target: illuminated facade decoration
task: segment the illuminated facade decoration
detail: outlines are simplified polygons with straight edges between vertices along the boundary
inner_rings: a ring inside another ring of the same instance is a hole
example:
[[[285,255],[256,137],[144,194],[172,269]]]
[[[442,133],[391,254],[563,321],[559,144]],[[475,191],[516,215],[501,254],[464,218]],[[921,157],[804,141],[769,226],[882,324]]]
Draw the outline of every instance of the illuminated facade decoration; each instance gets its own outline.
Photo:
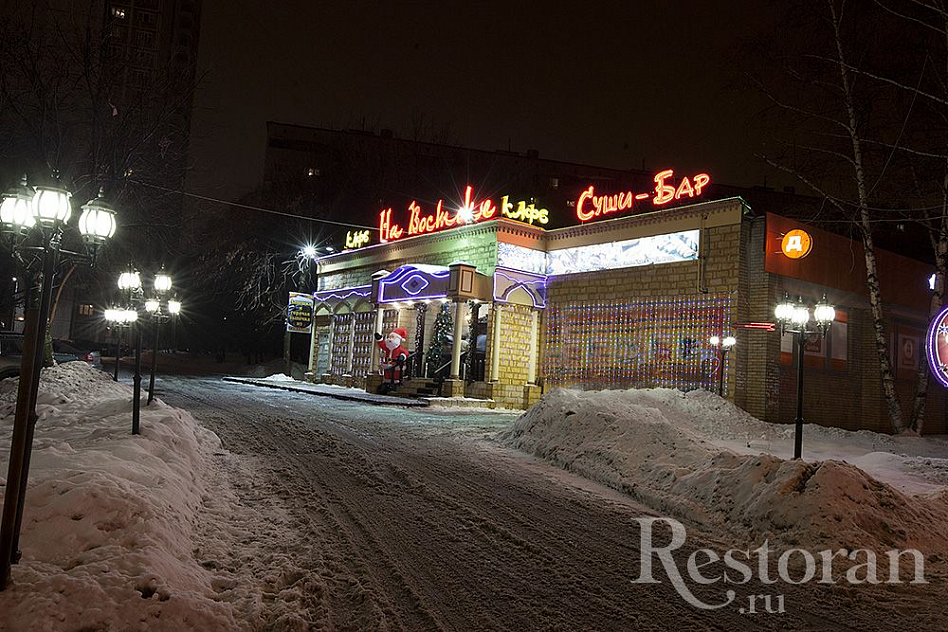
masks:
[[[595,187],[591,185],[580,195],[576,203],[576,217],[582,222],[600,219],[607,215],[628,211],[644,212],[657,209],[675,201],[700,197],[710,181],[710,176],[702,172],[690,178],[686,176],[675,186],[674,181],[674,171],[669,169],[660,172],[654,176],[655,188],[650,192],[626,191],[614,194],[596,195]]]
[[[812,248],[813,242],[811,235],[802,229],[795,229],[787,232],[781,241],[781,250],[784,255],[791,259],[801,259],[807,256],[810,252]]]
[[[699,244],[699,230],[686,231],[627,240],[549,251],[547,255],[546,273],[552,276],[667,263],[697,259]]]
[[[495,301],[506,303],[511,302],[517,302],[537,308],[546,308],[546,287],[547,279],[546,275],[539,274],[497,266],[494,274],[493,297]]]
[[[932,373],[942,386],[948,387],[948,306],[938,313],[929,326],[926,341],[926,347],[928,362]]]
[[[498,242],[497,266],[545,275],[547,271],[547,252],[528,248],[510,243]]]
[[[354,249],[362,247],[369,244],[371,240],[371,235],[369,230],[362,230],[360,231],[348,231],[346,236],[345,245],[345,249]]]
[[[728,329],[731,313],[731,297],[719,295],[587,304],[568,303],[550,306],[546,312],[547,342],[544,369],[549,385],[590,389],[608,389],[620,387],[665,387],[686,390],[715,388],[718,357],[706,343],[710,336]]]
[[[416,201],[410,202],[408,208],[408,226],[393,221],[393,212],[391,207],[381,210],[379,217],[380,238],[382,242],[390,242],[406,237],[421,235],[502,217],[520,221],[529,224],[546,224],[549,220],[549,211],[544,208],[537,208],[534,202],[520,201],[516,203],[509,202],[509,196],[500,197],[499,204],[489,199],[477,200],[474,196],[473,186],[469,185],[465,188],[464,201],[454,207],[443,199],[439,200],[432,211],[427,211]]]
[[[377,299],[379,303],[387,303],[442,298],[447,297],[450,272],[448,268],[436,266],[416,265],[406,265],[400,267],[380,281]]]

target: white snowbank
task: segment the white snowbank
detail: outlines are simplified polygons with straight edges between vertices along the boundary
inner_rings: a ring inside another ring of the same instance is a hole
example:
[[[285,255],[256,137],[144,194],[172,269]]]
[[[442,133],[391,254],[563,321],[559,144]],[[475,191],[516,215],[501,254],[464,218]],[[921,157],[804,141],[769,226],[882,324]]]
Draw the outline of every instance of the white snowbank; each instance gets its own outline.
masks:
[[[13,584],[0,594],[0,629],[20,630],[89,629],[180,629],[229,630],[237,627],[230,605],[214,601],[213,574],[194,562],[192,534],[205,487],[204,471],[209,452],[221,449],[215,434],[199,427],[188,413],[156,401],[141,412],[141,436],[131,436],[131,389],[78,361],[44,370],[38,400],[38,415],[20,544],[24,558],[13,569]],[[4,380],[0,385],[0,466],[7,473],[17,380]]]
[[[506,444],[546,459],[579,474],[623,491],[665,514],[685,519],[709,531],[726,531],[750,541],[829,548],[917,548],[926,554],[948,553],[948,540],[942,528],[948,518],[948,499],[944,490],[912,497],[876,479],[854,465],[838,460],[811,462],[786,460],[762,452],[788,441],[793,428],[764,423],[710,393],[696,391],[687,394],[667,389],[586,392],[558,389],[550,393],[498,436]],[[858,433],[806,425],[804,437],[825,447],[834,441],[868,462],[887,461],[877,453],[889,447],[946,451],[944,444],[918,439],[908,441],[865,432]],[[740,446],[744,454],[724,445]],[[860,457],[856,446],[867,446]]]
[[[260,379],[268,381],[281,382],[295,382],[295,379],[283,373],[277,373]]]

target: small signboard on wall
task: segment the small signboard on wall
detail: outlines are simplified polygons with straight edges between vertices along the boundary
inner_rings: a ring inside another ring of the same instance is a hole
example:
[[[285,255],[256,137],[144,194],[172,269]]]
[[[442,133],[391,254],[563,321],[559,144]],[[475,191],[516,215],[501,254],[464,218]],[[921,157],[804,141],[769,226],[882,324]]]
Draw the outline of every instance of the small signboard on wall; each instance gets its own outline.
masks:
[[[302,293],[290,292],[287,310],[286,326],[288,332],[295,333],[302,333],[311,334],[313,325],[313,315],[314,303],[312,295]]]

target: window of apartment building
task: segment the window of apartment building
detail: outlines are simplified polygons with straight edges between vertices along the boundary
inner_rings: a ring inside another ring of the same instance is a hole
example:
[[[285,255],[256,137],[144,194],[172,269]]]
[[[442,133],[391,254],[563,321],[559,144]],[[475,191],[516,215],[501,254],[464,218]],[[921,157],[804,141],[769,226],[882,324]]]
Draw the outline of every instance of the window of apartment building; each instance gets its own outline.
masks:
[[[838,371],[846,371],[848,362],[848,311],[836,309],[836,318],[825,336],[811,335],[804,346],[804,366],[808,368],[827,369]],[[795,334],[786,333],[781,337],[780,354],[780,363],[786,365],[793,365],[795,361]]]
[[[559,178],[550,178],[549,181],[549,185],[551,189],[555,190],[559,188]]]
[[[136,66],[152,69],[155,67],[156,56],[154,51],[141,49],[135,52],[134,62]]]
[[[155,46],[155,33],[152,31],[136,29],[134,36],[134,45],[140,48],[146,48],[153,49]]]
[[[143,88],[147,86],[149,82],[149,74],[147,71],[139,69],[132,69],[129,74],[129,86],[135,88]]]
[[[126,19],[127,12],[126,8],[118,6],[112,6],[111,10],[111,14],[113,18],[122,20]]]
[[[91,304],[78,304],[78,311],[79,315],[86,316],[94,316],[94,306]]]
[[[158,18],[157,13],[150,11],[143,11],[139,9],[136,9],[135,16],[135,24],[141,27],[153,29],[157,27],[157,22]]]
[[[321,175],[320,169],[311,167],[307,169],[307,176],[310,177],[317,177]]]

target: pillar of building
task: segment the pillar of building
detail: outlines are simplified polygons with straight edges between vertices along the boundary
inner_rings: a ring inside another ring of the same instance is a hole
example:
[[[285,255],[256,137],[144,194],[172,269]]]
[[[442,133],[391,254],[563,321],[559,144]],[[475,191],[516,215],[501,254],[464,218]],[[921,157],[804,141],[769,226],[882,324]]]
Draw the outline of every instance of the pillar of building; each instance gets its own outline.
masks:
[[[373,330],[372,331],[374,341],[374,334],[378,333],[382,334],[382,328],[384,316],[384,306],[378,305],[375,310]],[[373,373],[378,371],[380,364],[380,348],[375,342],[371,345],[370,366],[370,372]]]
[[[489,380],[494,382],[499,380],[501,326],[502,314],[502,305],[499,303],[494,303],[492,308],[494,313],[493,318],[491,334],[491,359]]]
[[[352,312],[350,315],[350,328],[348,340],[348,354],[346,366],[346,374],[351,376],[353,372],[354,360],[354,346],[356,323],[356,313]]]
[[[329,380],[333,370],[333,348],[334,350],[336,324],[337,314],[330,314],[329,320],[328,343],[328,356],[326,366],[326,373],[323,374],[323,381],[327,381]]]
[[[538,346],[539,320],[539,311],[536,309],[531,309],[531,319],[530,340],[528,366],[527,384],[536,385],[537,354]]]
[[[415,354],[414,368],[412,376],[417,378],[426,377],[424,343],[425,345],[425,326],[427,314],[428,304],[424,302],[415,304],[416,314]]]
[[[467,365],[467,382],[471,382],[475,381],[476,370],[475,372],[477,352],[476,346],[477,336],[477,323],[479,316],[480,305],[479,301],[475,300],[470,304],[470,318],[469,327]]]
[[[452,345],[452,357],[450,375],[450,380],[456,380],[460,379],[460,367],[461,343],[463,328],[462,308],[465,303],[458,299],[454,304],[454,325]]]

